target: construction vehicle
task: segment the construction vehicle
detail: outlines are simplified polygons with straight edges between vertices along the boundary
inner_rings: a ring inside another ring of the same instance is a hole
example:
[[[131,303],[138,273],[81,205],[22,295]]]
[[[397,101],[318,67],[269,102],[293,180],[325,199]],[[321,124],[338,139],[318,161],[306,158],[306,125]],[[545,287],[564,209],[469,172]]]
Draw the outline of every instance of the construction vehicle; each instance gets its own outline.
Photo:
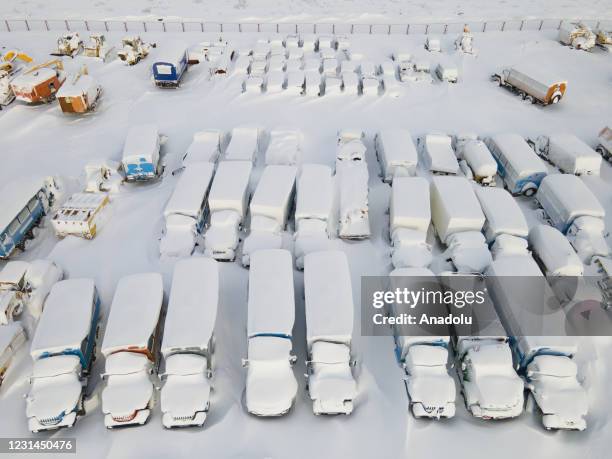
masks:
[[[10,85],[10,80],[22,69],[16,63],[17,59],[27,63],[32,62],[32,58],[28,55],[22,52],[15,50],[10,50],[4,54],[0,54],[0,109],[4,106],[8,105],[15,99],[15,95]]]
[[[462,34],[457,38],[455,42],[455,49],[466,54],[476,54],[473,45],[473,36],[469,29],[470,28],[466,25],[463,30]]]
[[[44,63],[33,66],[10,81],[10,87],[14,93],[16,99],[29,103],[47,103],[53,100],[57,92],[65,80],[62,61],[58,58]]]
[[[117,52],[118,58],[130,65],[134,65],[148,56],[150,49],[156,47],[156,43],[147,43],[143,42],[140,36],[129,36],[122,39],[122,49]]]
[[[596,44],[596,37],[594,32],[586,25],[582,23],[567,23],[562,25],[559,31],[559,41],[563,44],[573,48],[587,51],[591,50]]]
[[[57,43],[57,51],[50,54],[52,55],[57,56],[65,56],[74,57],[82,51],[83,47],[83,42],[80,37],[78,33],[69,33],[65,34],[58,38]]]
[[[96,58],[101,59],[104,63],[109,59],[114,48],[108,44],[105,35],[101,34],[91,34],[88,43],[84,47],[84,55],[88,57]]]

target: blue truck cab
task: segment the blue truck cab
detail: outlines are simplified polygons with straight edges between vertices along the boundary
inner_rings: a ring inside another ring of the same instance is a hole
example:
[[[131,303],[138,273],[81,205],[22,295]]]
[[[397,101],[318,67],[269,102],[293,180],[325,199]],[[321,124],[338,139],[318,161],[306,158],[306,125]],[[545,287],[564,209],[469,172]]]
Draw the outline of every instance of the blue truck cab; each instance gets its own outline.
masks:
[[[160,136],[156,125],[150,124],[145,124],[132,127],[129,131],[124,145],[122,161],[122,165],[125,175],[127,181],[145,181],[153,179],[159,176],[160,170],[159,164],[160,150]]]
[[[156,62],[152,65],[152,74],[154,83],[157,87],[168,88],[175,88],[179,86],[182,78],[188,67],[188,54],[187,47],[180,43],[172,43],[162,50],[162,53],[158,58]]]

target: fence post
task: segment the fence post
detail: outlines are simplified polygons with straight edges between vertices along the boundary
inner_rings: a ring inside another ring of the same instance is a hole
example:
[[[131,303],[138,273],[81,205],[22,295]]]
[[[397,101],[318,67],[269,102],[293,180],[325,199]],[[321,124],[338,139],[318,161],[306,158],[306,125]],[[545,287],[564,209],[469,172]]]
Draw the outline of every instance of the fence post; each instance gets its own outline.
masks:
[[[257,23],[257,32],[260,33],[261,31],[260,23]]]
[[[332,34],[335,34],[336,25],[334,22],[332,25]]]
[[[125,32],[128,32],[127,21],[124,21],[123,23]]]
[[[143,21],[143,29],[145,33],[147,32],[147,28],[146,21]]]
[[[429,24],[426,24],[425,30],[425,34],[427,35],[429,30]]]
[[[448,30],[448,24],[446,24],[448,23],[444,24],[444,34],[447,34]]]
[[[595,29],[596,27],[596,30],[599,30],[600,28],[601,21],[597,21],[596,25]]]
[[[162,21],[162,26],[163,32],[166,32],[166,26],[165,21]]]
[[[29,23],[27,19],[25,19],[24,22],[25,22],[26,30],[29,31],[30,31],[30,28]]]
[[[506,22],[507,21],[503,21],[502,23],[501,30],[503,32],[505,30]]]
[[[353,34],[354,34],[354,24],[351,24],[351,26],[350,33]]]
[[[85,22],[85,26],[87,31],[89,32],[90,31],[89,24],[87,20],[83,21]]]
[[[521,21],[521,22],[519,30],[522,31],[524,26],[524,22],[526,21],[522,20]]]
[[[487,21],[484,21],[483,23],[483,27],[482,31],[483,33],[486,32],[487,25]]]
[[[109,31],[108,22],[106,21],[104,21],[105,29],[107,33]]]
[[[279,31],[279,23],[277,23],[276,26],[276,32],[278,35]]]
[[[66,20],[64,21],[65,25],[67,31],[70,31],[70,28],[68,20]]]
[[[540,22],[539,28],[540,32],[542,30],[544,23],[544,21],[543,18]]]
[[[48,22],[48,20],[44,20],[44,23],[47,31],[51,30],[50,29]]]
[[[3,21],[5,22],[5,25],[8,32],[12,32],[11,31],[8,20]]]
[[[201,31],[203,34],[204,30],[204,22],[202,21],[200,21]]]
[[[373,30],[373,26],[371,23],[369,26],[369,34],[371,35]]]
[[[391,35],[391,29],[392,27],[390,23],[388,26],[388,35]]]
[[[182,32],[185,32],[185,25],[183,21],[181,21]]]
[[[223,24],[221,21],[220,26],[220,33],[223,33]]]
[[[406,24],[406,35],[409,35],[410,25],[411,24]]]

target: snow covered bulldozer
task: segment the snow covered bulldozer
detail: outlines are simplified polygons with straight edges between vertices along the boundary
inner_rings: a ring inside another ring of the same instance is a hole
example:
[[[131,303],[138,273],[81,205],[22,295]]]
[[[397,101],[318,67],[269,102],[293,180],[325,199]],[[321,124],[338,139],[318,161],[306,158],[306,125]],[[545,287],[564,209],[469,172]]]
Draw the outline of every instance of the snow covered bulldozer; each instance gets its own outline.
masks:
[[[73,57],[80,53],[83,48],[83,42],[78,34],[79,33],[69,33],[61,36],[57,41],[57,50],[50,55],[59,56],[66,56]]]
[[[135,65],[141,60],[147,57],[151,49],[156,47],[156,43],[147,43],[143,42],[140,36],[129,36],[122,39],[122,49],[117,52],[119,59],[125,62],[129,65]]]
[[[111,53],[114,49],[114,47],[110,46],[107,41],[105,36],[102,34],[91,34],[89,41],[84,47],[84,55],[88,57],[97,58],[105,62],[110,58]]]
[[[4,106],[8,105],[16,98],[10,84],[11,77],[21,70],[14,62],[18,59],[26,63],[32,62],[32,58],[28,55],[19,51],[11,50],[0,56],[0,109]]]
[[[596,37],[594,32],[587,25],[580,23],[570,23],[562,25],[559,31],[559,40],[562,44],[581,50],[589,51],[596,45]]]

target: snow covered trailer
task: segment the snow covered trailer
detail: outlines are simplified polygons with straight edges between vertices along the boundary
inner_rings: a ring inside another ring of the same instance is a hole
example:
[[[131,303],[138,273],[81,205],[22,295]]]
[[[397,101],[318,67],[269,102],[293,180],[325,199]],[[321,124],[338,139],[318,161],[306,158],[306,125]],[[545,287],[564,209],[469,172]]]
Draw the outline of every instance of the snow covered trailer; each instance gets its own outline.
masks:
[[[111,306],[101,350],[105,358],[105,367],[102,377],[105,382],[101,398],[105,426],[109,428],[132,425],[143,425],[148,420],[155,400],[154,393],[155,389],[152,375],[157,371],[158,357],[158,340],[160,329],[160,320],[163,297],[163,287],[162,278],[159,273],[144,273],[130,275],[122,278],[117,285]]]
[[[353,401],[357,395],[357,386],[351,371],[351,348],[354,306],[352,292],[350,271],[346,255],[340,251],[324,251],[307,254],[304,259],[304,287],[307,342],[307,366],[308,390],[313,403],[313,414],[350,414],[353,410]]]
[[[213,177],[215,167],[214,163],[206,162],[193,162],[186,166],[164,210],[165,229],[160,244],[160,256],[175,257],[183,257],[190,256],[194,249],[198,238],[201,233],[208,215],[207,197]]]
[[[27,339],[25,332],[21,324],[16,322],[0,326],[0,387],[1,387],[14,355],[25,342]]]
[[[56,188],[53,179],[49,177],[45,179],[33,178],[9,182],[0,188],[0,259],[8,259],[17,247],[23,251],[26,246],[26,239],[34,237],[34,227],[38,226],[43,217],[54,203],[54,192]]]
[[[330,244],[330,223],[334,198],[334,188],[331,170],[328,166],[315,164],[304,164],[301,169],[297,182],[297,195],[295,217],[294,251],[297,269],[303,269],[304,257],[308,253],[327,249]]]
[[[247,367],[246,388],[246,406],[249,413],[258,416],[281,416],[287,413],[292,407],[296,397],[298,385],[292,369],[296,359],[292,354],[292,333],[295,317],[295,304],[292,261],[290,251],[276,249],[256,251],[252,256],[248,287],[248,316],[247,323],[248,357],[242,364]]]
[[[156,126],[152,124],[144,124],[131,127],[128,132],[126,140],[124,145],[122,157],[122,165],[127,181],[148,181],[160,175],[160,135]]]
[[[68,78],[57,92],[56,97],[63,113],[85,113],[94,110],[99,100],[102,91],[101,87],[91,75],[79,73]]]
[[[285,229],[290,212],[293,207],[297,167],[288,165],[269,165],[264,169],[256,188],[249,206],[250,212],[250,231],[243,244],[242,253],[242,266],[248,266],[250,262],[250,257],[255,251],[263,249],[280,249],[282,245],[281,232]]]
[[[54,60],[41,64],[37,65],[16,76],[10,83],[10,87],[14,94],[16,99],[29,104],[48,103],[52,101],[55,97],[57,92],[65,81],[66,76],[63,70],[63,66],[60,60]]]
[[[220,155],[221,134],[220,130],[208,129],[194,133],[192,142],[188,147],[185,154],[182,159],[183,166],[186,166],[191,163],[200,162],[205,162],[216,163]]]
[[[586,417],[589,405],[586,390],[579,382],[577,365],[573,358],[578,351],[577,341],[575,337],[558,336],[520,336],[514,340],[514,353],[519,365],[519,371],[525,379],[527,388],[531,393],[542,414],[542,423],[547,430],[585,430],[587,426]]]
[[[396,177],[393,182],[391,194],[389,214],[390,216],[389,233],[392,249],[392,262],[395,268],[410,267],[428,267],[432,260],[431,247],[426,241],[428,229],[431,221],[431,213],[429,184],[425,178],[419,177]]]
[[[525,100],[535,103],[539,103],[545,106],[551,104],[557,104],[565,94],[567,86],[567,81],[562,79],[554,78],[542,71],[541,67],[526,68],[518,67],[504,69],[500,73],[493,74],[492,78],[499,86],[503,86],[508,88],[519,95]]]
[[[501,188],[491,187],[485,187],[474,190],[486,219],[483,230],[488,243],[493,244],[498,236],[505,234],[522,238],[527,238],[529,230],[526,219],[521,209],[515,200],[509,192]]]
[[[188,68],[188,55],[187,46],[181,43],[167,43],[167,47],[163,47],[157,61],[152,66],[153,81],[157,87],[168,88],[175,88],[179,86],[182,79]]]
[[[104,193],[75,193],[61,206],[53,217],[51,222],[55,232],[58,237],[64,237],[70,235],[78,236],[87,239],[93,239],[97,234],[99,230],[104,223],[104,218],[107,211],[106,207],[110,202],[108,194]]]
[[[231,138],[225,153],[224,160],[229,161],[249,161],[255,163],[259,148],[258,144],[259,132],[258,128],[244,127],[240,127],[232,129]]]
[[[546,166],[543,162],[533,151],[521,136],[517,134],[500,134],[486,139],[485,142],[498,164],[498,174],[503,179],[505,188],[514,195],[523,195],[529,197],[534,195],[542,180],[548,173]]]
[[[165,427],[202,426],[209,410],[214,347],[214,329],[219,298],[219,269],[216,261],[210,258],[194,257],[176,262],[174,270],[161,350],[164,360],[164,372],[160,376],[165,382],[161,391],[161,410],[163,414],[162,422]]]
[[[581,175],[599,175],[601,167],[602,157],[599,155],[590,147],[573,134],[554,134],[549,136],[540,136],[530,142],[537,153],[545,159],[549,161],[559,168],[562,173]]]
[[[84,414],[84,395],[89,374],[96,356],[96,343],[99,333],[100,303],[93,280],[89,279],[70,279],[61,281],[55,284],[48,296],[30,348],[30,354],[34,362],[30,379],[30,387],[26,399],[26,413],[29,431],[35,432],[73,426],[79,416]]]
[[[220,161],[208,197],[208,202],[210,217],[204,237],[205,254],[217,260],[231,261],[235,259],[236,250],[239,243],[239,232],[245,217],[249,196],[249,182],[253,164],[249,161]]]
[[[452,140],[450,136],[443,134],[429,134],[418,140],[425,164],[432,174],[445,175],[456,175],[459,171],[459,165],[452,147]]]
[[[415,176],[418,159],[417,151],[409,131],[405,129],[386,129],[378,132],[375,138],[375,146],[378,159],[381,164],[382,176],[384,182],[391,183],[394,177],[405,176]]]
[[[368,183],[369,177],[366,161],[360,161],[352,163],[342,162],[337,170],[336,174],[339,179],[340,210],[339,215],[339,237],[343,239],[359,240],[369,238],[371,233],[369,218],[368,196],[369,192],[369,187]]]
[[[456,390],[454,381],[448,372],[449,349],[450,336],[433,336],[430,330],[423,330],[422,336],[417,336],[404,329],[405,326],[396,324],[393,328],[396,358],[406,373],[404,382],[409,401],[410,410],[416,418],[428,418],[433,419],[450,418],[455,415],[455,408]],[[400,288],[406,288],[410,290],[418,290],[423,287],[425,282],[429,291],[435,292],[441,290],[441,286],[433,272],[426,268],[418,267],[408,267],[393,270],[390,274],[390,285],[391,289]],[[390,314],[397,317],[405,311],[406,305],[399,305],[392,303],[388,305]]]
[[[495,177],[497,173],[497,163],[484,142],[480,140],[471,138],[456,138],[456,147],[457,155],[460,159],[460,168],[463,162],[469,167],[469,174],[465,175],[471,175],[476,182],[484,186],[495,186]]]
[[[301,145],[303,138],[301,131],[293,129],[275,129],[270,132],[270,140],[265,155],[265,165],[296,165],[300,162],[301,156]]]
[[[484,225],[485,218],[470,182],[462,177],[441,177],[432,177],[431,188],[431,213],[434,226],[441,241],[445,243],[450,235],[461,232],[475,231],[480,232]]]

